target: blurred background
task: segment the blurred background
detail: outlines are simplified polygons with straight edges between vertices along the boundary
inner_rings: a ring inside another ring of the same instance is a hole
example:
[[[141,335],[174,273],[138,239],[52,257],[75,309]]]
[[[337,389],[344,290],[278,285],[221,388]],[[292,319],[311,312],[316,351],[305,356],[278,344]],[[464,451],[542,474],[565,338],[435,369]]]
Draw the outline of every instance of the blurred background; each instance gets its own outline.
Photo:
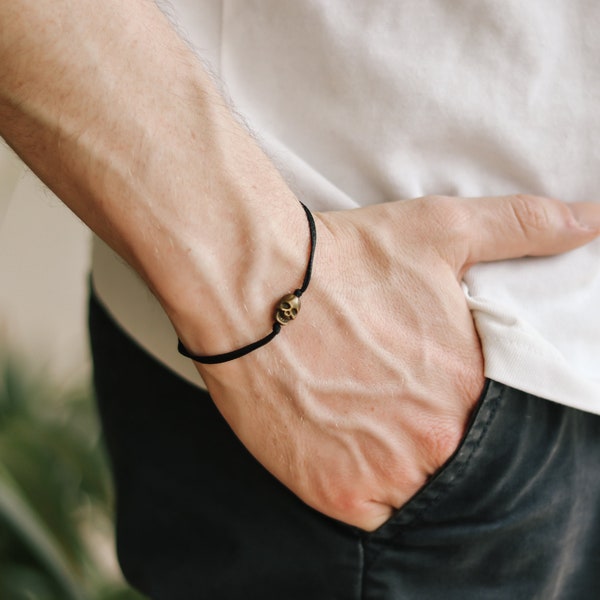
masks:
[[[91,371],[85,324],[89,249],[89,232],[0,141],[0,599],[5,600],[135,600],[142,598],[124,585],[115,556],[112,520],[114,497],[91,391]]]

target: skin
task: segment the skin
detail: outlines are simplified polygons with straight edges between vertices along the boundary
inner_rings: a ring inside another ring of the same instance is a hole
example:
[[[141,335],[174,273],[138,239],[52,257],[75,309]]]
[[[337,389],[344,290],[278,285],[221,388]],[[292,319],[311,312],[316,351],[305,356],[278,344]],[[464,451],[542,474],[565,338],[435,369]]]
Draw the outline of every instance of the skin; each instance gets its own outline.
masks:
[[[199,355],[226,352],[260,338],[271,329],[273,308],[281,296],[300,286],[307,265],[309,237],[305,215],[283,179],[231,111],[204,68],[152,2],[143,0],[13,0],[0,3],[0,134],[49,187],[142,276],[161,303],[186,347]],[[303,298],[302,312],[275,341],[245,357],[222,365],[197,366],[218,408],[244,444],[268,470],[308,504],[334,518],[373,531],[413,495],[456,449],[485,381],[480,344],[459,283],[464,272],[476,262],[564,252],[593,240],[600,232],[600,205],[584,202],[567,205],[557,200],[521,194],[507,197],[471,199],[435,196],[347,211],[314,214],[319,233],[313,278]],[[243,315],[231,313],[232,295],[244,298]]]

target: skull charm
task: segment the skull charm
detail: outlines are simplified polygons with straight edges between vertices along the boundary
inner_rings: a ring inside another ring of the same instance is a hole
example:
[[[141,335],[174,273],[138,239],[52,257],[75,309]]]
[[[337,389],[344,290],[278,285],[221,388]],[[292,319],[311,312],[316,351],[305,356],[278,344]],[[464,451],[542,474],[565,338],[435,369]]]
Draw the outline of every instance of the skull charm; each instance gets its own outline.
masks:
[[[277,307],[275,315],[276,321],[282,325],[286,325],[289,321],[294,320],[297,316],[301,306],[299,297],[294,294],[288,294],[281,299]]]

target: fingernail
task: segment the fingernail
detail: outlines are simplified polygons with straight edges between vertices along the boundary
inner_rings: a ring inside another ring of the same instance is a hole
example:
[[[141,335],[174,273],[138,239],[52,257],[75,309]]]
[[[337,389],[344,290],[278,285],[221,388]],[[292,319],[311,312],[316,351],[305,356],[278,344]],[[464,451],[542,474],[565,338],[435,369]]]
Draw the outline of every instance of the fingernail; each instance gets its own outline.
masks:
[[[569,204],[570,209],[576,220],[583,228],[595,231],[600,231],[600,204],[587,202],[578,202]]]

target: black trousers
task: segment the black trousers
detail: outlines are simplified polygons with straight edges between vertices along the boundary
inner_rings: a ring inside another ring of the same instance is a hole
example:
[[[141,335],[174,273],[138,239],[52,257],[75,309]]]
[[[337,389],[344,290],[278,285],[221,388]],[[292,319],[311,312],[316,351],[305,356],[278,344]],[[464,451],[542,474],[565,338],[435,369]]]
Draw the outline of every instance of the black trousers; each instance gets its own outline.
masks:
[[[600,597],[600,417],[557,405],[490,381],[467,434],[457,452],[429,483],[377,531],[368,534],[335,521],[307,507],[260,466],[238,441],[214,407],[209,396],[162,367],[119,330],[93,297],[90,304],[90,325],[98,402],[117,489],[117,543],[122,569],[132,584],[155,600],[422,600],[551,599],[596,600]]]

